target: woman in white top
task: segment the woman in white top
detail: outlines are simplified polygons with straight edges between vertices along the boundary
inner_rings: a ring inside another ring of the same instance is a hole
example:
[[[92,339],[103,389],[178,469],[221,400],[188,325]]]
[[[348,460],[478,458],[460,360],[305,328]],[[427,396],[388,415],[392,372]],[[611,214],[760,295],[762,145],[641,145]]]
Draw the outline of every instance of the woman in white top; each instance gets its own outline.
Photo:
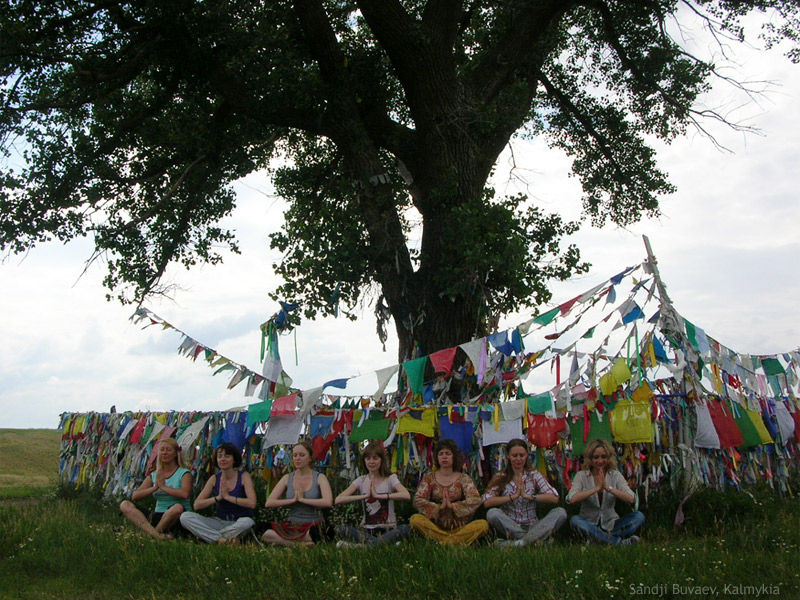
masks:
[[[337,536],[342,539],[336,545],[340,547],[356,543],[374,546],[394,543],[408,536],[411,530],[408,525],[397,526],[394,507],[394,500],[410,500],[410,493],[400,482],[397,475],[391,473],[388,464],[388,458],[382,442],[375,439],[367,445],[361,454],[359,462],[362,470],[365,474],[354,480],[335,500],[335,505],[358,501],[364,501],[364,517],[359,528],[344,524],[338,525],[336,529]]]
[[[635,501],[635,497],[621,473],[616,468],[617,464],[615,450],[605,439],[595,439],[587,444],[584,453],[583,469],[575,477],[567,498],[568,504],[581,503],[579,515],[572,517],[570,524],[573,529],[586,538],[596,541],[616,545],[625,545],[638,543],[639,539],[635,534],[643,525],[645,518],[641,512],[634,511],[620,518],[615,509],[615,504],[618,499],[631,504]]]

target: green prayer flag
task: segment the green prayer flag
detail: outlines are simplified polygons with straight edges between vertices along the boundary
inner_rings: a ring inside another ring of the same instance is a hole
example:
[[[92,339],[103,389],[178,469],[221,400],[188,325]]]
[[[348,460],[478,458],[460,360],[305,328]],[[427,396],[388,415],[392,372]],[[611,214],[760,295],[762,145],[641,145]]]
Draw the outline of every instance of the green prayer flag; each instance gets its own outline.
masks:
[[[276,382],[274,396],[277,398],[285,396],[289,394],[291,385],[293,381],[289,375],[285,371],[281,371],[280,375],[278,377],[278,381]]]
[[[761,358],[761,365],[766,375],[771,376],[785,374],[785,371],[779,360],[775,358]]]
[[[532,414],[543,414],[553,409],[554,407],[551,393],[549,391],[535,396],[530,396],[527,398],[528,402],[528,412]]]
[[[402,367],[408,378],[410,389],[416,394],[422,394],[424,386],[424,374],[428,359],[427,355],[404,363],[403,362]]]
[[[702,358],[703,357],[698,355],[698,359],[697,364],[696,371],[699,376],[702,376],[705,365],[706,364]]]
[[[235,370],[237,369],[234,365],[229,362],[227,362],[224,364],[216,370],[214,372],[212,375],[216,375],[222,372],[230,370]]]
[[[582,418],[573,423],[569,423],[570,433],[573,449],[572,454],[573,458],[582,455],[584,451],[586,443],[598,438],[605,439],[612,443],[612,439],[609,420],[609,414],[605,413],[602,421],[599,420],[595,411],[590,412],[590,430],[586,442],[583,441],[584,420]]]
[[[690,342],[695,349],[695,350],[699,351],[699,346],[698,346],[696,330],[695,326],[690,322],[684,318],[684,322],[687,335]]]
[[[746,448],[760,445],[762,442],[759,434],[751,419],[744,410],[740,411],[740,416],[734,418],[736,424],[741,432],[744,442],[741,447]]]
[[[146,426],[144,430],[140,439],[144,442],[148,442],[151,441],[150,438],[154,425],[151,423]]]
[[[591,327],[582,337],[582,338],[587,339],[592,338],[594,334],[595,328],[596,327]]]
[[[560,308],[557,307],[547,312],[540,315],[533,319],[533,322],[542,325],[546,325],[550,323],[560,312]]]
[[[273,401],[272,397],[264,401],[249,405],[248,406],[247,420],[248,428],[260,422],[264,422],[269,420],[271,408]]]
[[[780,397],[783,392],[778,376],[771,375],[773,376],[768,376],[768,382],[772,389],[773,393],[775,397]]]
[[[369,415],[360,426],[358,424],[361,420],[363,413],[360,409],[353,412],[353,429],[348,440],[355,443],[367,440],[384,440],[388,438],[391,419],[386,419],[382,411],[372,410]]]

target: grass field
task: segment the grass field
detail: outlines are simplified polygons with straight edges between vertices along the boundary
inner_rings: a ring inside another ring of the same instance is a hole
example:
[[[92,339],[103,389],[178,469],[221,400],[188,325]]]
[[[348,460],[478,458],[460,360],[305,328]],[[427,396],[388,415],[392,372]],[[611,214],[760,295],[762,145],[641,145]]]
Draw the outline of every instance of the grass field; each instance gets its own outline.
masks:
[[[172,600],[201,598],[248,599],[396,599],[400,598],[502,600],[506,598],[552,600],[628,598],[778,598],[792,600],[800,597],[800,573],[796,567],[800,551],[800,498],[779,497],[766,488],[747,493],[703,491],[686,504],[686,526],[678,532],[670,526],[674,512],[668,500],[643,507],[648,519],[641,545],[615,548],[584,545],[562,529],[555,544],[546,547],[509,549],[482,544],[469,548],[446,548],[414,538],[400,545],[377,549],[338,549],[331,543],[307,549],[272,549],[251,541],[239,547],[211,546],[184,539],[161,542],[142,537],[120,516],[114,505],[88,493],[71,498],[39,493],[30,503],[0,498],[0,599],[109,599],[168,598]],[[7,472],[9,457],[46,478],[57,454],[57,436],[52,432],[30,431],[31,437],[41,437],[42,456],[21,462],[22,449],[40,448],[22,431],[0,430],[0,463]],[[41,489],[55,491],[56,487],[45,485]],[[7,485],[0,479],[0,493]]]
[[[0,429],[0,498],[26,497],[39,495],[53,489],[57,481],[59,464],[58,456],[60,437],[59,431],[48,429]]]
[[[641,545],[615,548],[584,545],[572,540],[541,548],[502,549],[487,545],[465,548],[445,548],[416,539],[381,549],[338,549],[330,543],[307,549],[272,549],[251,542],[239,547],[211,546],[187,540],[160,542],[139,536],[108,504],[86,496],[70,500],[47,498],[31,503],[0,503],[0,598],[30,599],[81,598],[115,599],[148,598],[190,599],[195,598],[343,599],[424,598],[498,600],[508,598],[547,600],[630,598],[741,598],[768,597],[791,599],[800,597],[800,576],[797,571],[800,542],[796,503],[767,513],[760,522],[737,527],[723,535],[691,536],[648,530]]]

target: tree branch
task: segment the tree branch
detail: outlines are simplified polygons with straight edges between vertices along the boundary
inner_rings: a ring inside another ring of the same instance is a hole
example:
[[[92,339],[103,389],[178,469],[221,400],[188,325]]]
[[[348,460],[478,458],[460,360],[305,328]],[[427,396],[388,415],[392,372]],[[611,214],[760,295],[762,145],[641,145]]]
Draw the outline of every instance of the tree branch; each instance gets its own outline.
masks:
[[[611,148],[611,143],[595,127],[587,115],[574,104],[567,95],[554,85],[544,73],[540,71],[537,76],[548,93],[571,115],[573,119],[580,123],[589,135],[597,142],[600,152],[609,162],[617,175],[619,181],[630,184],[630,180],[625,173],[621,165],[617,161]]]
[[[456,39],[458,35],[461,21],[463,15],[462,0],[428,0],[422,16],[422,24],[430,42],[436,49],[438,53],[451,54]]]
[[[327,95],[331,110],[336,119],[332,119],[332,137],[342,153],[347,168],[357,179],[360,187],[358,207],[369,234],[369,244],[372,255],[371,259],[377,271],[376,277],[395,307],[408,292],[404,284],[413,277],[413,268],[391,188],[388,184],[374,178],[384,173],[377,148],[369,134],[358,108],[344,58],[322,4],[317,0],[297,0],[294,5],[307,44],[320,69],[323,80],[329,91]]]
[[[478,103],[488,103],[494,100],[511,79],[514,72],[535,71],[542,63],[555,42],[547,37],[547,31],[556,24],[561,17],[578,3],[572,0],[543,0],[539,2],[530,2],[526,0],[513,0],[506,3],[507,8],[504,13],[496,16],[496,28],[507,27],[507,31],[496,31],[494,35],[501,40],[482,53],[476,61],[469,77],[469,86]]]
[[[411,15],[406,11],[398,0],[358,0],[357,3],[369,27],[397,70],[399,80],[405,85],[418,77],[419,73],[426,70],[424,64],[429,53],[419,34],[419,25]]]
[[[426,7],[426,22],[417,21],[405,11],[397,0],[359,0],[358,3],[370,28],[392,63],[398,80],[403,88],[410,111],[418,132],[434,131],[440,123],[450,117],[463,97],[457,74],[453,43],[458,30],[460,10],[451,0],[435,0]]]
[[[712,134],[701,124],[700,119],[709,118],[720,122],[738,131],[755,132],[754,128],[733,123],[716,111],[709,109],[697,110],[677,99],[657,81],[645,74],[631,57],[620,41],[620,36],[613,23],[613,17],[607,4],[601,0],[585,0],[586,5],[597,10],[601,17],[601,21],[606,41],[614,51],[622,66],[626,70],[641,84],[660,96],[666,104],[672,107],[680,119],[687,118],[698,131],[708,138],[720,149],[727,149],[720,145]],[[684,52],[680,53],[704,65],[707,64]],[[740,84],[736,86],[749,94],[752,92]]]

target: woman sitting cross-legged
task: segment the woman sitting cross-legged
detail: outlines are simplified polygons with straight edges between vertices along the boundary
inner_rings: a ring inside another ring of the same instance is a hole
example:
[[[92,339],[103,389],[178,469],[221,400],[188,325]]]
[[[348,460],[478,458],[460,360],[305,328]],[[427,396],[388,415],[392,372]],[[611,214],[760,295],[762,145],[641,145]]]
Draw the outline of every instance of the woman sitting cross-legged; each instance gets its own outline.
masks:
[[[272,522],[272,528],[265,532],[261,539],[267,543],[279,545],[313,545],[318,539],[323,520],[321,509],[332,506],[332,492],[327,478],[322,474],[312,469],[313,447],[309,441],[302,441],[294,446],[292,452],[293,471],[280,479],[266,501],[266,508],[289,507],[289,520],[282,522]]]
[[[257,502],[253,482],[249,473],[238,469],[242,463],[241,453],[233,444],[223,443],[214,451],[214,460],[220,470],[207,481],[203,489],[194,502],[194,510],[201,510],[216,505],[216,517],[203,516],[195,512],[184,512],[180,517],[181,525],[198,538],[209,543],[233,544],[238,542],[241,536],[251,530],[254,526],[253,511]]]
[[[171,529],[178,524],[181,513],[190,508],[189,498],[191,494],[193,479],[190,471],[181,465],[182,458],[176,439],[168,438],[158,442],[157,468],[150,473],[133,493],[130,500],[122,501],[119,508],[125,517],[148,535],[160,539],[172,539]],[[151,495],[157,501],[150,520],[134,502]]]
[[[360,456],[360,465],[365,474],[354,480],[335,500],[335,504],[342,504],[357,501],[364,501],[364,516],[360,529],[344,524],[338,525],[336,529],[337,536],[342,538],[336,546],[342,546],[351,543],[359,543],[374,546],[397,542],[409,535],[411,528],[407,525],[397,525],[394,507],[394,500],[411,500],[410,493],[400,482],[396,474],[392,474],[389,469],[387,455],[382,442],[375,439],[367,445]]]
[[[438,441],[434,448],[434,462],[436,470],[428,473],[423,477],[415,495],[413,504],[420,514],[413,515],[410,520],[411,528],[428,538],[436,540],[443,544],[455,545],[460,544],[468,545],[488,532],[488,523],[484,520],[469,521],[481,503],[481,498],[472,480],[467,474],[461,473],[463,461],[460,450],[453,440],[445,439]]]
[[[585,447],[583,469],[574,477],[572,487],[567,496],[567,503],[581,503],[579,514],[570,520],[571,528],[587,538],[595,541],[617,545],[624,545],[638,543],[639,539],[635,534],[643,525],[645,518],[641,512],[635,511],[620,518],[615,509],[616,499],[632,504],[636,498],[621,473],[616,469],[617,461],[613,448],[605,439],[595,439],[588,443]]]
[[[552,508],[542,520],[537,519],[536,504],[557,504],[559,499],[556,491],[538,471],[529,468],[528,463],[529,454],[527,444],[524,440],[517,438],[509,441],[506,448],[507,454],[506,470],[496,474],[490,482],[483,497],[484,505],[487,509],[487,522],[500,538],[498,544],[522,546],[544,541],[563,525],[567,518],[566,511],[560,507]]]

